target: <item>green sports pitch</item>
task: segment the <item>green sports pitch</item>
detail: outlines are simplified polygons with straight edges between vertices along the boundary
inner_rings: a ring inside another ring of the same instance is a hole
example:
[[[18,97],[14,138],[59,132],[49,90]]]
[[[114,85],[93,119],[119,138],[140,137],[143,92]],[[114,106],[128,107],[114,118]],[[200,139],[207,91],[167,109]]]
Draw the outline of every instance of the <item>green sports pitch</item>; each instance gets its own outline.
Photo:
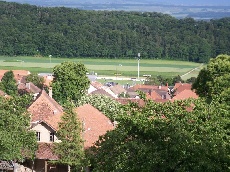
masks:
[[[52,72],[53,67],[65,61],[71,61],[83,63],[86,67],[90,73],[97,73],[98,76],[106,76],[127,77],[131,77],[133,78],[138,77],[138,59],[108,59],[76,58],[55,58],[51,56],[49,57],[40,57],[18,56],[11,57],[7,56],[0,56],[0,69],[9,69],[7,70],[21,69],[28,70],[33,73]],[[196,77],[200,70],[201,64],[197,63],[181,61],[161,60],[153,60],[141,59],[139,62],[139,77],[147,76],[152,75],[150,76],[155,76],[160,75],[164,77],[173,77],[178,75],[183,76],[183,80],[192,77]]]

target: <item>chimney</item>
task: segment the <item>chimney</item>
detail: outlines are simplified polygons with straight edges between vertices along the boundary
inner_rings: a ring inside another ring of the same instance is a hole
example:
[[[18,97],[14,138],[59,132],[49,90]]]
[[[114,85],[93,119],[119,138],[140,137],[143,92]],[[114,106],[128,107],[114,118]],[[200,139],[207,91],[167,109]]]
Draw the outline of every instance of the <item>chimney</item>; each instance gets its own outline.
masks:
[[[49,95],[52,99],[52,87],[49,87]]]
[[[30,83],[26,83],[26,88],[30,89]]]
[[[161,85],[160,84],[158,88],[161,89]]]

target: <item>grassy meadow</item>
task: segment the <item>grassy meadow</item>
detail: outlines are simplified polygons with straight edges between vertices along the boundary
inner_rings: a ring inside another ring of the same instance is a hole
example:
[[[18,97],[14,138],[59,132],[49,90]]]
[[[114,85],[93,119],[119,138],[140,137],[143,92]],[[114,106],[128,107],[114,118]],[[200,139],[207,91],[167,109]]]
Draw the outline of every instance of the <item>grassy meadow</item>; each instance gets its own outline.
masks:
[[[98,76],[112,76],[117,78],[121,77],[125,78],[126,77],[133,78],[138,76],[137,67],[137,63],[138,63],[136,59],[94,59],[86,58],[88,59],[77,58],[67,59],[69,58],[39,57],[18,56],[16,57],[0,56],[0,69],[6,69],[10,70],[17,69],[21,69],[28,70],[33,73],[52,72],[52,68],[57,65],[65,61],[71,61],[83,63],[89,71],[91,73],[97,73]],[[152,60],[140,59],[140,71],[139,76],[143,78],[143,75],[150,75],[154,76],[161,75],[165,77],[173,77],[177,75],[182,75],[190,71],[195,68],[198,68],[187,75],[183,76],[183,79],[186,79],[195,76],[199,73],[199,67],[201,64],[190,62],[181,61],[159,60]]]

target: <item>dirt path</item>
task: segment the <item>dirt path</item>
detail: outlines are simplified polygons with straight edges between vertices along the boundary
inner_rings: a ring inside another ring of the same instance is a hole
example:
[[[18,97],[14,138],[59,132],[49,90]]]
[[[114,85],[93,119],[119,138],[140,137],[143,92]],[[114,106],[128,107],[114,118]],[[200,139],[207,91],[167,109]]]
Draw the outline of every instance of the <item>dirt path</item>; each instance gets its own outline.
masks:
[[[189,74],[195,70],[196,70],[202,67],[204,64],[202,63],[201,65],[195,68],[184,74],[179,77],[183,77]]]

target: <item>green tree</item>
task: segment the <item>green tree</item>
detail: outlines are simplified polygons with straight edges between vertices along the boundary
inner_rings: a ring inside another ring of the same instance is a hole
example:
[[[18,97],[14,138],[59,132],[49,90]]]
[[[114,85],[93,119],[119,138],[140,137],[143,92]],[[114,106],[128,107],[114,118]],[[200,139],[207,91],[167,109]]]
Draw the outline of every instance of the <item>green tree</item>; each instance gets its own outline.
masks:
[[[86,162],[84,150],[84,143],[81,136],[82,132],[82,126],[78,119],[77,118],[77,113],[73,111],[73,107],[71,105],[67,105],[69,106],[65,109],[65,112],[62,117],[62,121],[59,124],[59,128],[57,132],[57,136],[60,141],[61,139],[61,142],[55,143],[54,150],[55,154],[58,155],[59,159],[54,163],[58,163],[68,165],[70,172],[70,169],[76,170],[78,169],[82,169],[86,164],[85,165]]]
[[[11,95],[16,95],[17,93],[17,89],[16,80],[14,79],[14,75],[13,71],[8,71],[4,73],[4,77],[3,75],[0,85],[1,83],[1,87],[6,94]]]
[[[27,76],[26,77],[26,82],[31,82],[35,85],[41,89],[43,88],[44,84],[45,81],[43,77],[37,75],[39,74],[35,73],[32,73],[34,74],[31,74]]]
[[[30,117],[26,110],[26,107],[32,99],[29,95],[22,96],[17,96],[7,99],[0,97],[0,136],[1,134],[0,141],[0,159],[5,160],[20,161],[25,158],[34,158],[37,147],[36,137],[34,132],[28,130],[30,125]]]
[[[72,62],[64,62],[59,65],[55,66],[53,70],[54,75],[54,79],[52,85],[53,92],[53,96],[55,100],[62,104],[66,103],[68,99],[76,101],[77,100],[81,98],[86,92],[86,91],[89,87],[90,82],[87,76],[86,77],[87,70],[84,64]]]
[[[147,171],[209,171],[228,171],[230,166],[229,131],[229,112],[222,105],[217,102],[209,105],[205,101],[199,100],[193,100],[169,102],[164,104],[160,103],[156,103],[150,100],[146,101],[145,106],[140,107],[133,103],[126,106],[126,114],[121,115],[118,121],[118,125],[116,129],[108,132],[105,136],[101,137],[94,147],[88,153],[94,171]]]
[[[227,102],[230,106],[229,100],[230,98],[228,92],[229,94],[230,84],[230,56],[228,55],[220,55],[215,58],[210,60],[206,68],[202,69],[199,74],[196,80],[192,86],[196,91],[196,92],[199,96],[204,97],[210,100],[217,98],[222,102]]]

